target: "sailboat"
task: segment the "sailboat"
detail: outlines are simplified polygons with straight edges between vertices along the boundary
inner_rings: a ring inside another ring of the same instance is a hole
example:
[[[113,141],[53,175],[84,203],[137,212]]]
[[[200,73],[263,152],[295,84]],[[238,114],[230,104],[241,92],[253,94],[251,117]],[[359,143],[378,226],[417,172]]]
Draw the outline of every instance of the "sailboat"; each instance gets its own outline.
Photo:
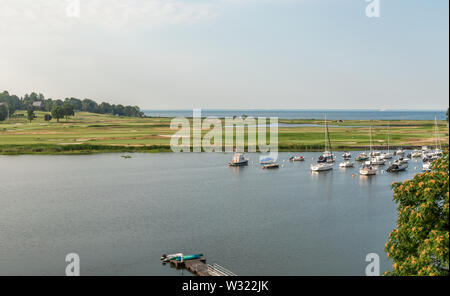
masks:
[[[390,122],[388,125],[387,142],[387,152],[382,154],[383,155],[381,155],[383,159],[392,159],[394,154],[390,153]]]
[[[333,163],[335,159],[334,155],[332,154],[332,150],[330,138],[328,129],[328,125],[327,120],[325,114],[325,150],[323,154],[319,157],[319,159],[315,165],[311,164],[311,171],[325,171],[333,169]]]
[[[442,156],[442,148],[440,140],[438,124],[437,123],[437,119],[435,116],[435,149],[432,154],[433,154],[433,157],[438,158]]]
[[[370,161],[372,165],[383,165],[385,164],[385,160],[380,156],[379,152],[377,151],[378,153],[375,153],[372,148],[373,147],[372,142],[372,126],[370,126],[370,151],[371,159]]]

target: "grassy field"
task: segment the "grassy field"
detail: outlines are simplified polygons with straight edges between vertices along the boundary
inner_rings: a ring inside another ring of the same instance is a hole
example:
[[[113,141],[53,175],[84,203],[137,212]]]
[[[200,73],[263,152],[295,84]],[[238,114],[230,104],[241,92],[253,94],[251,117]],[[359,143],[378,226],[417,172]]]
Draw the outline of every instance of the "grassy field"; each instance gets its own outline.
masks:
[[[63,119],[58,123],[54,120],[50,122],[44,122],[44,112],[36,112],[37,118],[30,123],[26,120],[26,116],[19,118],[12,118],[0,123],[0,154],[31,154],[35,153],[60,154],[71,154],[105,152],[170,152],[170,136],[177,131],[170,129],[171,118],[134,118],[95,114],[80,112],[67,120]],[[411,146],[434,145],[434,139],[433,135],[434,121],[346,121],[342,123],[330,122],[330,134],[333,147],[342,150],[360,149],[367,146],[369,142],[369,126],[373,125],[373,133],[374,145],[383,146],[387,145],[387,125],[390,124],[391,146]],[[294,151],[317,150],[323,149],[324,141],[324,135],[323,120],[285,120],[281,119],[279,123],[288,124],[306,124],[306,126],[285,127],[279,126],[279,145],[280,151]],[[439,121],[441,143],[448,146],[448,126],[446,121]],[[209,131],[203,129],[203,134]]]

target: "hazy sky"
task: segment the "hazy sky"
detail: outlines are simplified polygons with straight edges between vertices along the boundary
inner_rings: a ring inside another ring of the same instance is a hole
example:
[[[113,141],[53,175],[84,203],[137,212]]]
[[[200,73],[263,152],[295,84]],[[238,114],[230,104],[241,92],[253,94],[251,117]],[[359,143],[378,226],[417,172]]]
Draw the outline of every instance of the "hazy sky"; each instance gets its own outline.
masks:
[[[380,0],[381,16],[377,18],[368,18],[365,13],[367,2],[363,0],[80,0],[80,17],[74,19],[73,0],[0,0],[0,89],[19,95],[34,91],[44,93],[47,97],[60,98],[71,96],[140,106],[147,109],[224,108],[297,108],[357,108],[443,109],[448,107],[449,87],[449,0]]]

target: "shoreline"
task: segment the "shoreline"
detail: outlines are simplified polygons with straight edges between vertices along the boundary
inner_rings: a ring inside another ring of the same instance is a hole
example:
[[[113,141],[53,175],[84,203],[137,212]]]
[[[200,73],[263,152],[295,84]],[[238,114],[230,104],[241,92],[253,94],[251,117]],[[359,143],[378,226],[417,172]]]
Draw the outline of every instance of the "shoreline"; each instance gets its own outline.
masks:
[[[95,145],[46,145],[37,144],[33,145],[0,145],[0,155],[10,156],[19,155],[87,155],[109,153],[174,153],[169,145],[134,146],[133,147],[127,146]],[[326,148],[323,146],[317,146],[301,147],[301,145],[280,145],[277,152],[288,152],[292,153],[305,152],[322,152]],[[338,146],[332,149],[336,152],[353,151],[368,151],[367,146]],[[420,149],[422,145],[395,145],[390,147],[391,152],[401,148],[408,150]],[[386,146],[373,146],[373,150],[387,151]],[[441,148],[446,149],[450,146],[444,143]],[[261,153],[258,149],[255,153]],[[247,145],[244,150],[248,151]],[[208,153],[203,151],[199,153]],[[225,149],[220,153],[224,153]]]

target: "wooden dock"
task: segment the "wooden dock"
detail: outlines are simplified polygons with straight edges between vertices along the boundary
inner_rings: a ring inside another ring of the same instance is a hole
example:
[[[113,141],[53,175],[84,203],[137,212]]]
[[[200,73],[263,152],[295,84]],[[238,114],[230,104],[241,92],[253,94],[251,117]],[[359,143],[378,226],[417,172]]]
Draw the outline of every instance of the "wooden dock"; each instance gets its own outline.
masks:
[[[192,273],[199,276],[236,276],[235,274],[221,266],[216,264],[210,265],[206,263],[206,258],[202,256],[200,259],[187,260],[183,262],[175,260],[171,260],[169,261],[171,265],[178,269],[186,269]]]

